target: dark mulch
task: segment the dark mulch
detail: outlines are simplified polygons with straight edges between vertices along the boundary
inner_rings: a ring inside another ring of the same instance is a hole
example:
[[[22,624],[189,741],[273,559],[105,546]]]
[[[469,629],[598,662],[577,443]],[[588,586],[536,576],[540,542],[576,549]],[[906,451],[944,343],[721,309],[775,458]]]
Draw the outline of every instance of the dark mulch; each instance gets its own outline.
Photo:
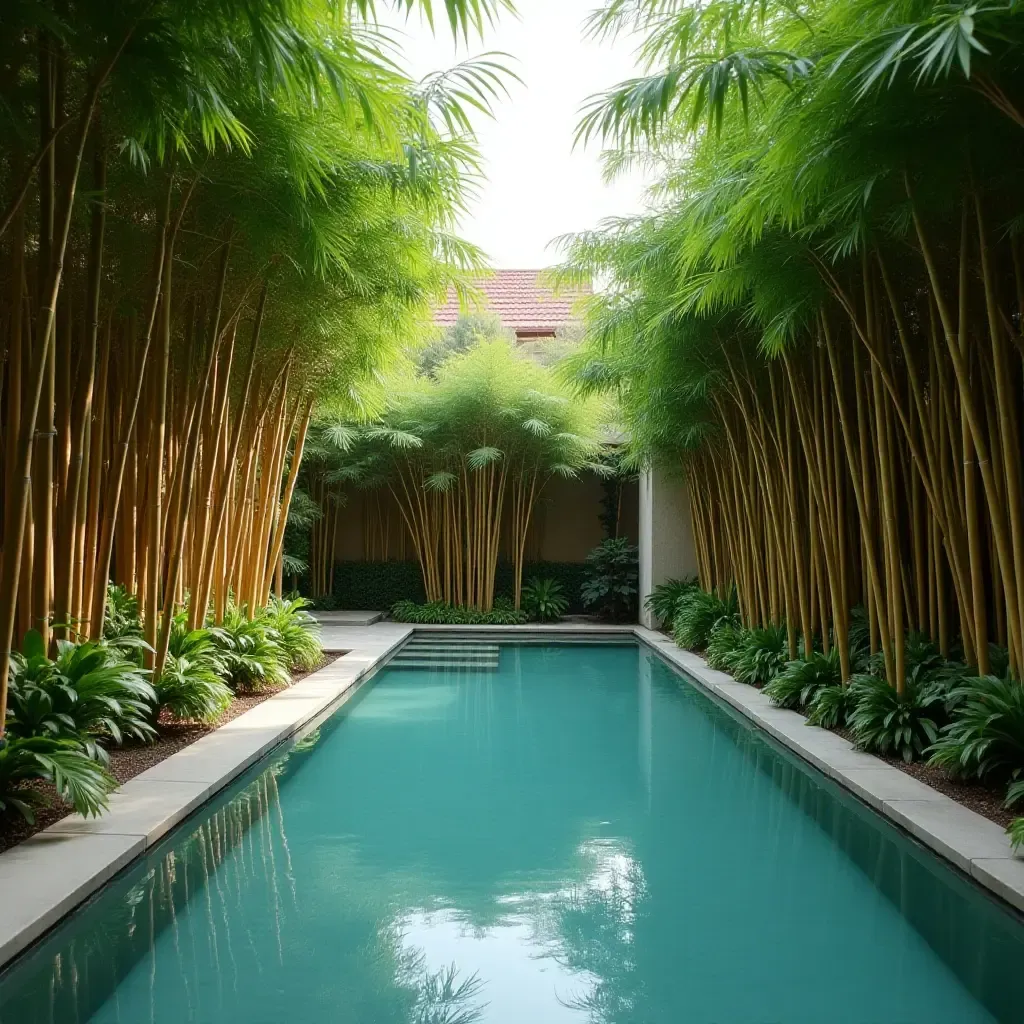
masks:
[[[122,784],[271,697],[286,687],[276,687],[256,692],[238,694],[215,724],[177,723],[162,715],[158,725],[159,737],[155,743],[124,746],[110,750],[109,772]],[[17,814],[0,814],[0,853],[59,821],[72,811],[68,805],[57,799],[52,786],[45,783],[34,783],[32,787],[45,794],[52,803],[37,810],[34,823],[30,824]],[[296,671],[292,673],[293,684],[332,662],[344,652],[327,651],[320,665],[308,672]]]
[[[978,783],[952,779],[941,769],[918,763],[907,764],[900,759],[886,757],[882,759],[961,804],[1005,828],[1020,814],[1019,809],[1016,813],[1004,807],[1005,789],[995,790]]]

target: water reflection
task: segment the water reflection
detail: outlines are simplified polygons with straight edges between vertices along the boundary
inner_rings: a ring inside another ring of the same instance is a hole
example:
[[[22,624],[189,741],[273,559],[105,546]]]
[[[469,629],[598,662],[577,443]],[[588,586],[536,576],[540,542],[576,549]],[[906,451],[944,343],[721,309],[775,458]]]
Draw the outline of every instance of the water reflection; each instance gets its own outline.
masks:
[[[1022,929],[1016,920],[871,814],[632,648],[523,648],[503,651],[499,673],[393,672],[273,764],[212,805],[192,827],[165,842],[0,979],[1,1024],[214,1024],[684,1024],[820,1024],[964,1024],[1016,1020],[1024,995]]]

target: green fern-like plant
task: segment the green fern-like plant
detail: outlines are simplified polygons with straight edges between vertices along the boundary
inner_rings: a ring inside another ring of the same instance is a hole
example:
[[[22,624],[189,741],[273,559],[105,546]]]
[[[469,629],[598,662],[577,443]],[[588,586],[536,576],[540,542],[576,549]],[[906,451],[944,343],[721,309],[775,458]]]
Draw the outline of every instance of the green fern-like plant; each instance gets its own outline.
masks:
[[[82,749],[82,745],[74,739],[58,739],[40,736],[17,737],[11,735],[0,748],[0,811],[17,813],[31,824],[35,819],[35,810],[49,803],[46,793],[29,784],[35,781],[45,781],[53,785],[59,797],[68,803],[79,813],[86,816],[98,816],[107,806],[107,796],[118,785],[104,767]]]
[[[734,589],[725,600],[714,594],[695,588],[681,597],[673,624],[673,638],[677,645],[686,649],[698,651],[705,651],[712,629],[723,620],[729,620],[739,625],[738,604]]]
[[[1024,846],[1024,817],[1013,819],[1007,829],[1007,833],[1010,840],[1011,846],[1015,851]]]
[[[957,701],[952,722],[946,726],[931,750],[930,764],[942,768],[953,775],[980,779],[984,781],[1004,781],[1024,774],[1024,685],[1015,680],[986,676],[965,680],[952,695]]]
[[[48,659],[43,639],[37,630],[29,630],[24,638],[22,652],[12,657],[12,674],[9,682],[7,731],[12,736],[24,738],[39,736],[77,743],[94,759],[105,763],[109,758],[100,740],[121,744],[126,738],[146,742],[156,737],[151,718],[157,698],[144,670],[122,656],[119,650],[107,644],[89,641],[77,644],[63,640],[57,640],[57,658]]]
[[[261,618],[276,635],[276,639],[284,654],[288,668],[300,671],[311,671],[323,662],[323,648],[320,640],[321,630],[319,622],[306,610],[310,603],[302,597],[280,598],[274,596]]]
[[[883,755],[893,753],[909,763],[919,758],[928,746],[934,743],[938,737],[938,727],[934,719],[932,709],[941,699],[909,678],[906,682],[902,696],[881,676],[860,676],[851,684],[856,688],[853,695],[854,707],[847,718],[857,746],[866,751]]]
[[[838,650],[833,646],[827,655],[820,652],[812,652],[810,656],[804,659],[787,662],[781,671],[765,686],[764,691],[776,705],[786,708],[799,709],[808,707],[822,688],[839,686],[842,680],[841,667]]]
[[[857,699],[856,683],[851,681],[848,685],[830,685],[819,688],[807,705],[807,718],[808,724],[831,730],[845,726],[856,705]]]
[[[745,631],[733,617],[728,617],[719,620],[711,630],[708,639],[705,652],[705,658],[709,666],[715,669],[726,672],[732,672],[741,637]]]
[[[653,587],[651,594],[646,598],[645,605],[661,627],[672,624],[679,607],[680,600],[687,593],[695,589],[698,585],[696,577],[670,578]]]
[[[740,634],[735,654],[732,660],[732,673],[737,681],[757,686],[766,686],[785,665],[788,657],[788,634],[785,626],[772,625],[767,627],[745,630]]]
[[[565,598],[560,582],[550,578],[532,578],[522,591],[522,607],[528,618],[541,622],[558,622],[568,609],[569,601]]]
[[[286,655],[278,640],[276,632],[261,614],[249,619],[242,608],[231,607],[220,625],[211,627],[209,631],[215,642],[217,656],[222,664],[228,685],[235,689],[257,690],[286,685],[290,682]]]

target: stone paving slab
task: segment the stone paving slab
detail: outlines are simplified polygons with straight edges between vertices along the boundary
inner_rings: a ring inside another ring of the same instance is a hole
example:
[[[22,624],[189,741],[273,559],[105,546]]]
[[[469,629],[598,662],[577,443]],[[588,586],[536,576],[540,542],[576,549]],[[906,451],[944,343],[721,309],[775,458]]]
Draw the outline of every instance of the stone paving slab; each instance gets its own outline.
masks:
[[[85,817],[75,814],[67,816],[45,830],[47,835],[84,834],[123,835],[143,838],[147,848],[195,809],[210,795],[211,785],[206,782],[152,781],[136,777],[121,786],[111,797],[108,811],[99,817]]]
[[[643,627],[634,627],[635,635],[696,685],[727,702],[778,741],[831,778],[1016,909],[1024,912],[1024,859],[1014,853],[1002,827],[872,755],[857,750],[848,740],[831,732],[808,725],[801,714],[774,706],[762,692],[734,681],[729,675],[710,668],[700,656],[678,648],[665,635]]]
[[[0,854],[0,965],[33,942],[145,850],[145,840],[140,836],[87,834],[64,835],[46,830]]]
[[[978,858],[972,861],[971,872],[973,878],[1012,905],[1024,914],[1024,861],[1018,858],[1008,859],[1004,857],[991,859]]]

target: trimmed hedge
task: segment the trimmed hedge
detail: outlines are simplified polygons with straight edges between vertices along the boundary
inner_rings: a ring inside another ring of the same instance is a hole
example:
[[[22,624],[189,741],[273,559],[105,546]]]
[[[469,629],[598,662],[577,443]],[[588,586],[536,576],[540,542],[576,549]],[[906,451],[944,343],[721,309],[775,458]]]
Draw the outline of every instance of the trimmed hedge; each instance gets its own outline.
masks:
[[[407,600],[422,605],[426,599],[419,563],[415,561],[362,562],[346,561],[336,563],[334,570],[334,591],[331,599],[318,602],[318,607],[345,610],[389,611],[397,602]],[[523,575],[524,586],[531,578],[550,578],[559,582],[569,603],[567,614],[578,614],[584,612],[580,594],[586,571],[585,563],[537,562],[525,564]],[[512,563],[503,562],[497,567],[495,595],[511,596],[513,587]]]

